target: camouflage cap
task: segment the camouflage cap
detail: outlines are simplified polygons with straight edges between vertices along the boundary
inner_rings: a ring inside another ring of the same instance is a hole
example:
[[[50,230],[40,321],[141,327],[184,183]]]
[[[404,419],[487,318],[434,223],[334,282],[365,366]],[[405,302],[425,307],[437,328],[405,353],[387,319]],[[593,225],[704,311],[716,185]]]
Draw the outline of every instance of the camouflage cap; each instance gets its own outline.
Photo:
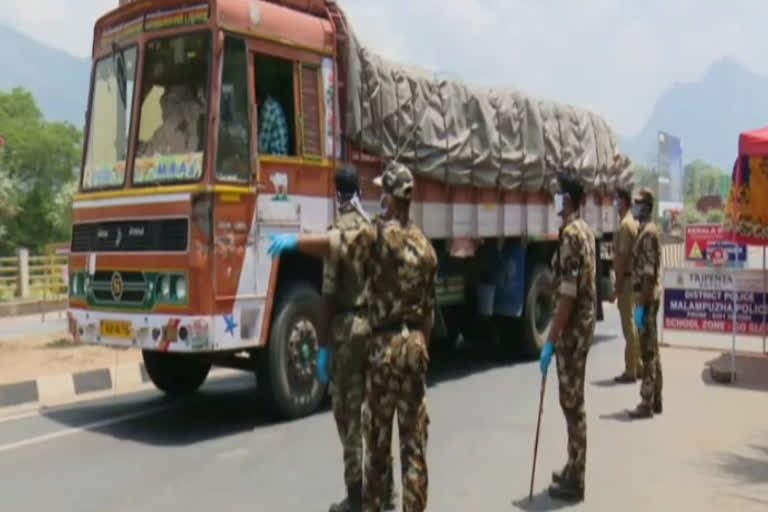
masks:
[[[634,197],[634,202],[644,203],[649,205],[649,206],[653,207],[655,199],[653,192],[649,188],[645,187],[638,190]]]
[[[411,172],[405,165],[395,162],[390,162],[382,175],[377,177],[372,181],[375,185],[381,187],[387,192],[400,199],[406,200],[410,200],[413,188],[413,184],[414,180]]]

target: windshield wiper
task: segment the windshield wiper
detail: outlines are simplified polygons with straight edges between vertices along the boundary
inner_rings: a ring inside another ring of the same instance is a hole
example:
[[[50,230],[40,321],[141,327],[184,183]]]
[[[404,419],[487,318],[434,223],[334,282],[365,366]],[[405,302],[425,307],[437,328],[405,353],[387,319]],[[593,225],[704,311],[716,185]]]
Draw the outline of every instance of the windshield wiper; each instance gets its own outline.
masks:
[[[127,103],[127,82],[125,74],[125,62],[124,51],[114,40],[112,43],[113,61],[116,71],[116,77],[118,85],[118,92],[123,106],[125,107]]]

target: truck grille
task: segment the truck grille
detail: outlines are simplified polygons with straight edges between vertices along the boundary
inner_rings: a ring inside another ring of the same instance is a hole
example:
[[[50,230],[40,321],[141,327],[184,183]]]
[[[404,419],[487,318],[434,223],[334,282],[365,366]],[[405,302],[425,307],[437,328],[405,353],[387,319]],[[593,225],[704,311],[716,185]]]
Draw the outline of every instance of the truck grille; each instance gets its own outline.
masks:
[[[142,305],[147,297],[148,289],[145,277],[141,272],[129,271],[122,272],[114,271],[96,271],[93,276],[92,284],[93,296],[96,301],[103,304],[105,303],[129,305]],[[120,285],[118,290],[115,288],[114,282],[119,279]]]
[[[145,220],[83,223],[74,225],[72,232],[71,253],[91,252],[185,252],[188,247],[188,219],[184,218],[177,219]]]

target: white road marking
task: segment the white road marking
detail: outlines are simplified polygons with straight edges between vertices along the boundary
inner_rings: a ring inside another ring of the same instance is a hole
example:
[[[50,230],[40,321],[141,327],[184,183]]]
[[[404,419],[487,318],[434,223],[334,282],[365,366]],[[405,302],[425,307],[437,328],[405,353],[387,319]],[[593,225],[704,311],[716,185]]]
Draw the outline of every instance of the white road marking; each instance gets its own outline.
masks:
[[[7,416],[0,417],[0,423],[2,423],[24,419],[34,416],[40,416],[40,410],[36,409],[34,410]]]
[[[155,407],[121,415],[90,423],[80,426],[61,430],[54,432],[6,444],[0,445],[0,452],[4,452],[28,446],[45,442],[59,438],[80,433],[96,428],[103,427],[135,419],[180,406],[181,402],[176,403]]]

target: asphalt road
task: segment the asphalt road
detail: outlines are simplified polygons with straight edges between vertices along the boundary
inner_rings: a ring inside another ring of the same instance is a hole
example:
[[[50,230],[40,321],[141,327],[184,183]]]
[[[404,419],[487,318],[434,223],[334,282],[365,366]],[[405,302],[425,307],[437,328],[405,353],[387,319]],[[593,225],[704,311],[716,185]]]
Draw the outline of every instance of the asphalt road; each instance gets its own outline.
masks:
[[[44,336],[58,334],[66,335],[67,327],[66,315],[64,311],[46,313],[44,317],[40,314],[19,316],[18,317],[0,318],[0,342],[8,340],[13,340],[21,338],[28,338],[32,339],[35,336]]]
[[[253,379],[246,376],[208,383],[200,394],[184,403],[170,403],[152,391],[18,417],[0,418],[0,508],[5,511],[109,512],[136,511],[323,511],[343,492],[340,447],[329,411],[291,423],[267,422],[252,394]],[[607,382],[622,366],[623,343],[614,337],[618,323],[613,309],[607,321],[599,324],[597,341],[588,361],[587,395],[589,450],[586,503],[573,507],[577,510],[747,510],[768,505],[768,451],[747,452],[768,444],[767,414],[762,393],[711,387],[701,382],[701,364],[707,357],[693,351],[665,351],[665,414],[651,421],[627,423],[622,411],[637,404],[637,386],[612,386]],[[565,426],[558,406],[555,371],[549,376],[542,430],[534,502],[527,501],[540,380],[537,363],[496,366],[471,355],[460,353],[434,361],[428,398],[432,421],[428,456],[430,467],[430,512],[531,510],[551,510],[562,506],[540,493],[547,487],[551,470],[561,468],[565,455]]]

